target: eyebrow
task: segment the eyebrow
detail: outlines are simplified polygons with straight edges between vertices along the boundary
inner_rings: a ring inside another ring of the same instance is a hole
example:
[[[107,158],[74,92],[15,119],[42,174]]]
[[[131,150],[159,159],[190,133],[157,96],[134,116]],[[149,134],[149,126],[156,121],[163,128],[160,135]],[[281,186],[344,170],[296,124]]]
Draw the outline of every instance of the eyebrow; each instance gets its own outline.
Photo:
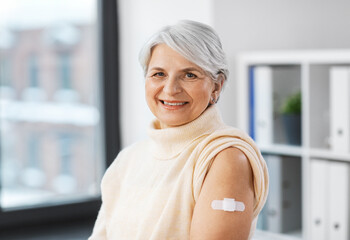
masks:
[[[158,70],[164,71],[164,69],[160,67],[153,67],[149,69],[149,71]]]
[[[204,74],[204,71],[199,68],[193,67],[189,67],[187,68],[182,69],[179,71],[185,72],[194,71],[201,72],[199,73]],[[149,69],[149,71],[153,71],[155,70],[166,71],[163,68],[159,67],[153,67]]]
[[[199,69],[195,67],[188,67],[190,68],[186,68],[182,69],[183,72],[194,71],[200,72],[202,75],[204,73],[203,70]]]

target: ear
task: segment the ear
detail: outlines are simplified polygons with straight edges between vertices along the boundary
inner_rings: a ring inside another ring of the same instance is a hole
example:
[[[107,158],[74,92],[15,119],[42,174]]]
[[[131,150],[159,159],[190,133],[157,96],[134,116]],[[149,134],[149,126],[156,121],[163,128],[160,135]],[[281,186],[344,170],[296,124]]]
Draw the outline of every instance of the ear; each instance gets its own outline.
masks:
[[[211,95],[211,99],[210,104],[215,104],[219,100],[221,91],[223,86],[224,82],[225,79],[223,74],[219,74],[218,77],[214,83],[214,86],[213,91]]]
[[[217,79],[214,84],[215,84],[214,87],[213,93],[217,93],[215,94],[220,95],[224,82],[224,78],[225,79],[223,75],[224,74],[219,74]]]

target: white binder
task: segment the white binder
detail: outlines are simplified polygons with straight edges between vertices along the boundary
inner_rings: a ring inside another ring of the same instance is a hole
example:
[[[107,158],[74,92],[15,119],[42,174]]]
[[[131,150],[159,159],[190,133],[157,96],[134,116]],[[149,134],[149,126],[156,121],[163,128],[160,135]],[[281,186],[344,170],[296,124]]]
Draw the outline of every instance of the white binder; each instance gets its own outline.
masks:
[[[350,153],[350,67],[332,67],[330,71],[330,123],[331,127],[330,131],[331,143],[331,149],[338,153]]]
[[[254,69],[254,108],[255,114],[254,112],[255,120],[254,118],[255,132],[255,140],[259,146],[266,146],[270,145],[273,141],[273,92],[272,75],[272,71],[271,67],[267,66],[256,66]]]
[[[329,160],[312,159],[310,164],[311,170],[311,216],[311,240],[350,240],[349,227],[350,227],[349,223],[349,204],[350,196],[349,198],[350,170],[350,163],[344,162],[340,162]]]
[[[328,161],[324,160],[315,159],[311,159],[310,165],[311,171],[310,175],[311,191],[311,240],[328,240],[328,215],[328,183],[329,179],[328,168]]]
[[[349,229],[349,190],[349,168],[349,163],[341,162],[329,161],[329,176],[330,174],[329,183],[329,240],[350,240]]]

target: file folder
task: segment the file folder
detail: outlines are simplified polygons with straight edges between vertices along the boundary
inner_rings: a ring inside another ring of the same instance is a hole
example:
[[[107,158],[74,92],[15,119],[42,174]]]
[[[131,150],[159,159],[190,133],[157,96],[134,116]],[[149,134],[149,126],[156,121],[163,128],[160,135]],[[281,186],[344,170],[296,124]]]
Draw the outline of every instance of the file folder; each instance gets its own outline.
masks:
[[[254,88],[253,109],[250,110],[255,112],[253,113],[254,118],[253,122],[255,131],[254,134],[256,143],[260,146],[269,146],[273,141],[273,95],[272,72],[272,68],[268,66],[256,66],[253,70],[253,90]]]
[[[350,153],[350,67],[332,67],[330,70],[330,126],[331,148],[334,152],[341,153]]]
[[[350,240],[349,229],[349,204],[350,206],[349,197],[349,163],[343,162],[329,161],[329,176],[330,174],[329,183],[329,222],[330,220],[329,229],[329,239],[334,240]]]
[[[311,192],[311,206],[311,240],[328,240],[328,216],[328,183],[329,179],[328,168],[328,161],[324,160],[316,159],[311,159],[310,166],[311,174],[310,172]]]

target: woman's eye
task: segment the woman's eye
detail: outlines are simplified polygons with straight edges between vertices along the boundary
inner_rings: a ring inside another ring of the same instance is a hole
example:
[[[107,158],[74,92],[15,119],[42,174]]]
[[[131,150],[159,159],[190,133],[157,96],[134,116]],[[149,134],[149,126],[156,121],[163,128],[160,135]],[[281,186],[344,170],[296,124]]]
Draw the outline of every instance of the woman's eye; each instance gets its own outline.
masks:
[[[193,79],[197,77],[195,74],[191,73],[186,73],[186,77],[189,78]]]
[[[153,75],[155,77],[163,77],[166,75],[162,72],[158,72]]]

